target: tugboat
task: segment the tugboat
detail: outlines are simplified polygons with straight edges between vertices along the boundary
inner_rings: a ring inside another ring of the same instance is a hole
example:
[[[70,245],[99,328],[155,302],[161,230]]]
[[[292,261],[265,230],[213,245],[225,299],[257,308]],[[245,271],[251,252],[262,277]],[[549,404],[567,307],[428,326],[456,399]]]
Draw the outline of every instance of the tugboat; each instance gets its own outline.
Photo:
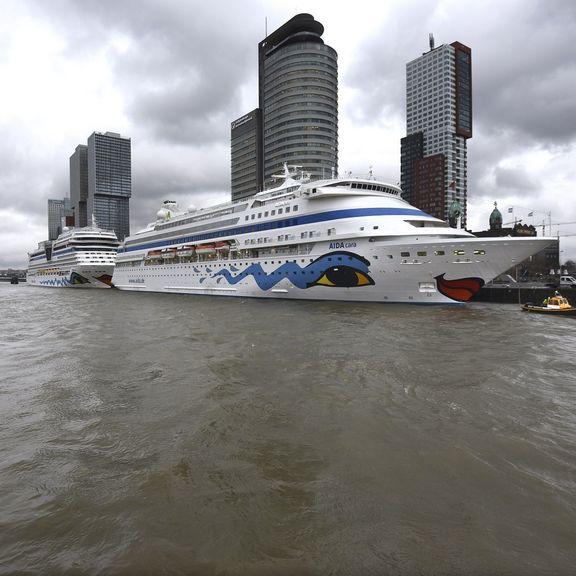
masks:
[[[527,303],[522,306],[523,311],[547,314],[552,315],[576,315],[576,308],[571,305],[567,298],[563,297],[557,291],[553,296],[546,298],[541,305],[535,305],[531,303]]]

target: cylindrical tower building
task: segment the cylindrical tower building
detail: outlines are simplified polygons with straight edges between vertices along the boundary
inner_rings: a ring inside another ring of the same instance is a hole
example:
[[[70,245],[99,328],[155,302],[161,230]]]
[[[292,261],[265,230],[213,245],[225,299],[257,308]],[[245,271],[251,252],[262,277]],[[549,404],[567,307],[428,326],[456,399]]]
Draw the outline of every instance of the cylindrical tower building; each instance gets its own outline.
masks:
[[[287,22],[259,44],[259,106],[262,112],[263,174],[265,187],[271,183],[271,175],[281,172],[284,163],[300,166],[314,179],[330,177],[332,172],[338,172],[338,95],[337,52],[325,44],[321,38],[325,28],[309,14],[299,14]]]

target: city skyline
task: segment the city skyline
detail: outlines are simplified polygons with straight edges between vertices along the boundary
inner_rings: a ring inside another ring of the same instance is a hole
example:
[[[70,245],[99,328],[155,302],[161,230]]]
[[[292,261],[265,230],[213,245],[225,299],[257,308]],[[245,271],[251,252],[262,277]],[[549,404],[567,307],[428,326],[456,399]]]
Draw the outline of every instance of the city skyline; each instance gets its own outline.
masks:
[[[2,232],[0,268],[26,266],[26,253],[46,238],[46,203],[48,198],[64,198],[69,190],[69,157],[80,139],[96,130],[108,130],[131,135],[133,164],[132,232],[150,222],[164,199],[176,199],[183,205],[205,206],[230,199],[230,123],[253,108],[257,100],[256,45],[263,37],[300,12],[311,13],[324,27],[323,40],[339,54],[339,173],[367,174],[370,169],[381,179],[400,181],[400,140],[405,134],[405,63],[428,50],[428,33],[433,32],[438,45],[458,40],[473,50],[474,138],[468,142],[468,228],[485,229],[495,200],[505,217],[548,229],[549,211],[553,223],[576,221],[576,203],[570,200],[576,177],[576,129],[570,121],[576,111],[573,97],[575,58],[568,42],[576,28],[576,11],[570,2],[497,3],[471,2],[464,7],[456,2],[357,3],[351,9],[334,10],[329,2],[313,1],[295,6],[282,3],[230,5],[224,16],[219,8],[174,1],[167,4],[143,2],[136,19],[128,3],[117,5],[104,1],[98,7],[62,1],[47,6],[35,0],[8,1],[7,15],[0,28],[7,45],[0,66],[6,88],[0,96],[4,139],[0,181]],[[576,257],[576,241],[572,237],[561,239],[561,260]],[[576,233],[576,226],[553,227],[552,234]],[[498,5],[498,20],[488,17]]]

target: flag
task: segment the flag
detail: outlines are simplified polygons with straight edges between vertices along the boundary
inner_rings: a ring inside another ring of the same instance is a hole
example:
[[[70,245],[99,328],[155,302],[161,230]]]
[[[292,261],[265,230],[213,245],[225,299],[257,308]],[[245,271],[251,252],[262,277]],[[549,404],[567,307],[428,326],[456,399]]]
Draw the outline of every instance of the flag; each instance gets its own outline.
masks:
[[[509,207],[511,208],[508,208],[508,213],[512,213],[513,211],[513,207]]]
[[[533,212],[529,212],[528,215],[528,217],[532,217],[533,216]]]

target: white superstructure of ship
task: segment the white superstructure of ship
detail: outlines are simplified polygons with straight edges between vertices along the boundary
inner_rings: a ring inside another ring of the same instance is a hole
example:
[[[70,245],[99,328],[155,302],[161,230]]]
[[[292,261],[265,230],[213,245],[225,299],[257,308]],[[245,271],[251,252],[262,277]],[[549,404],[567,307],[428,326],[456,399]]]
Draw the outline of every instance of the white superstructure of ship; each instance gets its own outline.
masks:
[[[65,229],[56,240],[41,242],[36,250],[30,253],[27,274],[27,283],[34,286],[86,288],[111,288],[112,279],[119,242],[114,232],[100,229],[94,224],[87,227]]]
[[[112,285],[121,290],[227,296],[378,302],[431,303],[467,302],[490,280],[553,242],[553,238],[479,238],[417,209],[402,199],[400,187],[371,179],[341,178],[317,181],[295,180],[286,170],[284,182],[279,186],[242,200],[197,210],[181,211],[174,202],[166,201],[153,224],[126,239],[119,249]]]

